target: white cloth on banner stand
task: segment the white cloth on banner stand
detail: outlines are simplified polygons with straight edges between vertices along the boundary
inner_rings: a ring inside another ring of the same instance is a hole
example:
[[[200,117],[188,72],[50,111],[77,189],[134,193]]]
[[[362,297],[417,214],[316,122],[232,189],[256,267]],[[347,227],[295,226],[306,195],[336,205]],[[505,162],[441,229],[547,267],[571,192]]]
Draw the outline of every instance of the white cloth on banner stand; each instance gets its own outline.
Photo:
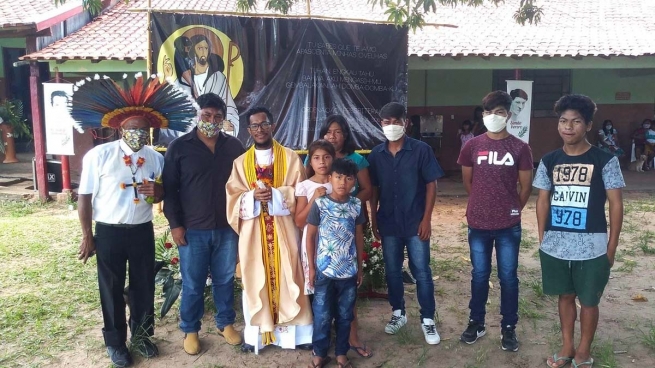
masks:
[[[284,349],[295,349],[297,345],[312,344],[313,324],[300,326],[285,326],[283,325],[275,326],[274,332],[275,338],[273,345],[278,346]],[[251,326],[250,323],[251,318],[247,304],[245,293],[242,293],[243,309],[245,325],[244,332],[244,342],[249,345],[254,346],[254,352],[258,355],[260,349],[264,348],[262,341],[262,334],[258,326]]]
[[[636,160],[635,145],[634,141],[632,141],[631,152],[631,161],[629,162],[635,162]]]

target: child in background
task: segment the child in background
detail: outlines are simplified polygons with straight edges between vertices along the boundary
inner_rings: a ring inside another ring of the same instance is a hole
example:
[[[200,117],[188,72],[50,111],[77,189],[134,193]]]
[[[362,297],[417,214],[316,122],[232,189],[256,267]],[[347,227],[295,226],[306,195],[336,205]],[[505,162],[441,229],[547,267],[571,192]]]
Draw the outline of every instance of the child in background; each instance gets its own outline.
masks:
[[[307,216],[315,200],[332,192],[332,187],[328,179],[331,167],[336,153],[333,145],[326,140],[321,139],[310,144],[307,157],[308,165],[307,170],[309,179],[308,179],[296,185],[296,210],[295,221],[298,228],[303,229],[303,235],[301,245],[301,258],[305,280],[304,295],[311,295],[315,292],[309,283],[309,268],[306,245],[307,233]]]
[[[457,135],[461,142],[460,152],[464,146],[466,142],[475,137],[472,131],[472,124],[470,120],[465,120],[462,124],[460,129],[458,131]]]
[[[342,367],[352,367],[346,355],[349,349],[349,337],[358,287],[362,281],[362,257],[364,244],[363,225],[366,221],[362,211],[362,202],[349,194],[355,185],[358,169],[356,164],[347,159],[336,159],[332,164],[329,177],[329,181],[333,189],[331,194],[315,199],[307,218],[306,240],[309,269],[309,284],[314,287],[314,299],[312,305],[314,315],[313,348],[311,367],[324,367],[329,361],[327,354],[330,343],[332,319],[335,320],[336,334],[335,353],[338,365]]]

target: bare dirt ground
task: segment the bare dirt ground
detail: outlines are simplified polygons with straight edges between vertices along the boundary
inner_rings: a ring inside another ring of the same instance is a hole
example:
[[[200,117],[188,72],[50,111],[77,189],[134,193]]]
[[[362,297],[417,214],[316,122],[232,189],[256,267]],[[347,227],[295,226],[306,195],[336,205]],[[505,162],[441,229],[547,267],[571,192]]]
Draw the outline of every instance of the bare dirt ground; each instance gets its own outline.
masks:
[[[439,330],[443,341],[437,346],[426,345],[420,329],[417,304],[414,286],[406,287],[406,299],[409,322],[401,334],[393,336],[384,334],[384,326],[390,315],[390,308],[386,300],[358,300],[361,336],[375,352],[371,359],[362,359],[353,352],[348,354],[355,367],[538,367],[545,366],[545,359],[558,350],[559,337],[556,299],[542,295],[535,211],[534,195],[523,213],[523,236],[519,272],[521,282],[520,299],[520,322],[516,330],[522,347],[517,353],[503,352],[500,348],[499,286],[496,276],[492,275],[492,287],[487,308],[488,335],[469,347],[459,341],[459,336],[466,326],[470,293],[470,264],[466,239],[465,198],[449,197],[439,198],[433,219],[432,252],[436,299],[438,304]],[[651,329],[655,320],[655,280],[655,256],[648,249],[655,245],[655,197],[649,194],[631,193],[626,196],[626,217],[617,260],[601,304],[601,316],[594,349],[597,367],[655,367],[655,351],[644,343],[644,334]],[[199,356],[188,356],[181,348],[182,336],[178,329],[175,307],[164,320],[158,322],[155,338],[161,352],[160,357],[147,361],[137,357],[137,367],[159,368],[186,367],[306,367],[310,359],[310,352],[266,348],[258,355],[242,353],[239,349],[228,345],[216,333],[211,314],[206,312],[201,333],[203,350]],[[50,366],[63,367],[107,367],[109,363],[100,334],[101,316],[97,313],[98,326],[73,340],[74,349],[59,356]],[[646,302],[632,301],[638,293],[650,300]],[[240,318],[236,328],[241,328],[244,322]]]

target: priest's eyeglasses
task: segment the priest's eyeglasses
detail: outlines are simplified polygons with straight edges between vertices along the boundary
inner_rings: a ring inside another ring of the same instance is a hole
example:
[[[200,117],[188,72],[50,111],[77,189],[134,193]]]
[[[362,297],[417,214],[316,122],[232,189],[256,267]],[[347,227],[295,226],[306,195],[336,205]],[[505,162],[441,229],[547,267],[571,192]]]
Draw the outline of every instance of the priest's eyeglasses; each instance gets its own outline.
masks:
[[[272,125],[272,123],[266,121],[258,124],[252,124],[248,125],[248,129],[252,131],[256,131],[260,130],[260,129],[264,131],[269,129]]]

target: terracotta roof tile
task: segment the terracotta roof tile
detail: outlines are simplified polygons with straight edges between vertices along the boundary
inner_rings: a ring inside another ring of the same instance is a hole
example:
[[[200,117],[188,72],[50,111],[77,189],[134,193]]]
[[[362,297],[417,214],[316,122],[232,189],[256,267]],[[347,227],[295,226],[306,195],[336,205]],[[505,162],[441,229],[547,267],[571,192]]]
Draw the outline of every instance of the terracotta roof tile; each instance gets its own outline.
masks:
[[[5,28],[29,25],[35,24],[64,13],[69,10],[73,9],[82,5],[82,0],[68,0],[64,5],[57,7],[52,0],[0,0],[0,29]]]
[[[59,60],[80,59],[103,60],[145,60],[147,53],[147,13],[129,11],[128,9],[134,5],[132,0],[129,5],[121,2],[79,30],[39,51],[23,57],[23,59],[38,60]]]
[[[529,25],[522,26],[514,22],[513,16],[521,0],[506,0],[504,5],[497,7],[489,4],[464,11],[460,8],[440,7],[436,14],[428,16],[428,22],[439,23],[449,23],[457,27],[425,27],[409,37],[409,55],[429,55],[448,56],[461,54],[466,55],[479,55],[482,49],[500,56],[557,56],[613,56],[617,55],[636,56],[655,54],[655,21],[655,0],[623,0],[619,2],[612,0],[541,0],[544,10],[542,21],[539,25]]]
[[[541,24],[521,26],[515,23],[513,16],[521,0],[506,0],[505,4],[497,7],[489,4],[474,8],[439,7],[436,14],[431,14],[426,18],[429,24],[409,36],[409,55],[467,56],[471,55],[488,56],[611,56],[617,55],[636,56],[655,54],[655,21],[655,1],[651,0],[553,0],[543,1],[544,15]],[[146,13],[134,11],[145,8],[147,0],[130,0],[128,5],[121,3],[77,32],[25,58],[30,59],[100,59],[133,60],[146,59],[147,49]],[[387,19],[383,9],[369,5],[366,0],[311,0],[310,14],[315,17],[382,22]],[[187,0],[181,10],[179,0],[152,0],[153,8],[169,12],[180,10],[204,12],[215,11],[238,15],[235,0]],[[308,14],[305,2],[298,2],[289,12],[289,17],[304,17]],[[251,12],[262,15],[275,15],[265,7],[265,0],[258,0],[258,8]]]

